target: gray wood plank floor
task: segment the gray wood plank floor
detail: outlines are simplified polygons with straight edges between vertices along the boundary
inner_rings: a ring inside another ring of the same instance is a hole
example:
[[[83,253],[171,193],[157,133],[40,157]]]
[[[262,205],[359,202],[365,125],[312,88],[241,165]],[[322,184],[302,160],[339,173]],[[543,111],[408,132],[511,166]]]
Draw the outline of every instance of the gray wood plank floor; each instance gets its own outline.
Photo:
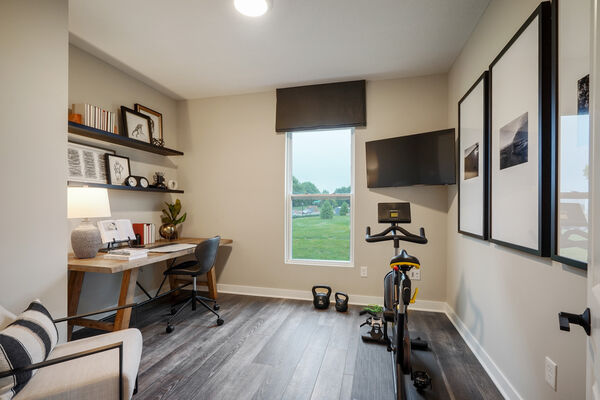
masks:
[[[140,329],[145,340],[139,375],[139,392],[133,399],[257,399],[370,400],[394,398],[390,355],[382,345],[362,343],[359,325],[366,319],[358,314],[360,307],[354,306],[345,314],[337,313],[332,305],[327,311],[316,311],[310,302],[302,301],[221,294],[219,301],[225,324],[217,328],[215,316],[200,307],[197,311],[186,310],[175,323],[175,331],[167,336],[165,328],[170,308],[168,299],[153,303],[136,310],[131,325]],[[434,378],[435,391],[429,393],[429,397],[416,394],[410,398],[489,399],[502,399],[501,395],[453,326],[444,314],[413,311],[410,315],[410,328],[429,341],[434,352],[426,354],[429,360],[435,360],[432,375],[444,378]],[[74,338],[91,335],[91,330],[82,330],[75,333]]]

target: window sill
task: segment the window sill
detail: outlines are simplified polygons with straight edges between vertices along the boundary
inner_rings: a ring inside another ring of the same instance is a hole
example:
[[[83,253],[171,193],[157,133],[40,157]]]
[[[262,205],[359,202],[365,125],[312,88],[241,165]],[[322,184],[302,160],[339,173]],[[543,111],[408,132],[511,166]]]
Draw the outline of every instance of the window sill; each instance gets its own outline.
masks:
[[[284,264],[294,265],[309,266],[332,267],[350,268],[354,268],[353,262],[341,262],[322,260],[287,259]]]

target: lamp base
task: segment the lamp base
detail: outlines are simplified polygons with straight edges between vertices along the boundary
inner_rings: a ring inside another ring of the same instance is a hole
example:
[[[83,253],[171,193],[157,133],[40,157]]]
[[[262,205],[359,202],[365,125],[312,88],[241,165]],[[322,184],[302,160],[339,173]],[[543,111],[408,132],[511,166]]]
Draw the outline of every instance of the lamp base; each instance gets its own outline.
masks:
[[[102,245],[100,233],[97,227],[85,218],[79,226],[72,231],[71,236],[71,243],[74,253],[77,258],[94,258]]]

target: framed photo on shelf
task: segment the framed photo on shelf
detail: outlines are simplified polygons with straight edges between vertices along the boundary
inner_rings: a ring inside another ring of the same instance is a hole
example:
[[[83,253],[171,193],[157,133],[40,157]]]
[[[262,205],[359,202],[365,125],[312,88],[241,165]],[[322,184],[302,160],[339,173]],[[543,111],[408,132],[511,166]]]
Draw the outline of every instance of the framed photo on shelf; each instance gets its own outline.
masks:
[[[144,115],[150,118],[151,126],[150,125],[151,139],[151,143],[157,145],[164,146],[163,132],[162,121],[162,114],[156,111],[137,103],[135,105],[135,111]]]
[[[144,142],[151,143],[151,119],[145,115],[121,105],[121,113],[124,131],[124,135],[130,138]]]
[[[67,162],[68,170],[67,181],[107,184],[107,180],[105,158],[107,154],[114,154],[114,151],[90,146],[68,141],[67,152]]]
[[[550,234],[551,100],[551,34],[550,6],[548,2],[542,2],[491,64],[489,68],[490,84],[490,224],[489,240],[494,243],[540,256],[550,256]]]
[[[126,185],[125,181],[128,176],[131,175],[129,158],[112,154],[106,154],[106,174],[108,179],[108,183],[114,185]]]
[[[590,2],[585,0],[552,0],[553,40],[557,66],[553,74],[556,99],[553,120],[552,202],[551,259],[582,269],[587,269],[589,224],[589,166],[590,134],[589,111],[590,20],[591,6]]]
[[[488,144],[489,129],[488,73],[486,70],[477,80],[458,103],[458,152],[457,157],[459,161],[458,186],[458,232],[467,235],[481,239],[486,240],[488,236]]]

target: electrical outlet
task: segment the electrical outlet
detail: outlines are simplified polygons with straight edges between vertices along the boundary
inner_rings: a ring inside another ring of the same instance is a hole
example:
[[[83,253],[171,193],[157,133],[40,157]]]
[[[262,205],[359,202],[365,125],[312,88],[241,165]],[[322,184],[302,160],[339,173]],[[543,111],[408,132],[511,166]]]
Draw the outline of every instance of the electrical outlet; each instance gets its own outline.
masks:
[[[556,391],[557,375],[557,364],[547,357],[545,357],[545,379],[548,384]]]
[[[409,272],[409,278],[412,280],[420,280],[421,278],[420,269],[411,269]]]
[[[368,273],[367,266],[361,266],[360,269],[360,276],[364,278],[368,276]]]

